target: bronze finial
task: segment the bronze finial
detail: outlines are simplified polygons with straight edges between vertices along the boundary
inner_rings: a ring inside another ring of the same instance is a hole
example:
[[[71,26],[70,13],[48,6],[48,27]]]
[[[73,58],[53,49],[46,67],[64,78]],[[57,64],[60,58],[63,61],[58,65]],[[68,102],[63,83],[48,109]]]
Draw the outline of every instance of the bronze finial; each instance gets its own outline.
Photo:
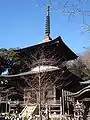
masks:
[[[49,10],[50,6],[47,7],[46,16],[46,20],[45,31],[45,35],[48,36],[50,35],[50,15]]]
[[[51,40],[50,35],[50,9],[49,11],[50,7],[51,6],[48,6],[46,12],[46,18],[45,31],[45,35],[44,42],[47,42]]]

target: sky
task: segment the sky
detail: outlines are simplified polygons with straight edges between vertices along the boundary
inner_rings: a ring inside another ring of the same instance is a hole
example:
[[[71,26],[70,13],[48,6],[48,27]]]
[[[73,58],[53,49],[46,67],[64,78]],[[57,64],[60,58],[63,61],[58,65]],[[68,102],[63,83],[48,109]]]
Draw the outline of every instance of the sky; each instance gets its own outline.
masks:
[[[15,48],[19,47],[22,48],[34,45],[42,42],[45,36],[45,32],[46,8],[47,5],[51,5],[50,16],[50,35],[52,39],[54,39],[59,36],[61,36],[62,39],[65,43],[70,48],[77,54],[81,54],[82,53],[89,47],[90,47],[90,33],[88,32],[82,32],[86,30],[84,28],[83,30],[82,20],[82,16],[76,15],[71,15],[65,14],[58,9],[57,10],[58,7],[62,9],[62,7],[61,3],[57,2],[58,3],[53,3],[54,0],[51,0],[52,3],[48,3],[51,1],[45,0],[0,0],[0,48],[7,48],[7,49],[11,48]],[[85,18],[84,18],[86,23],[89,23],[90,19],[89,16],[85,16]],[[89,4],[86,4],[84,7],[89,9]],[[40,7],[43,3],[45,6]],[[61,0],[56,0],[59,1]]]

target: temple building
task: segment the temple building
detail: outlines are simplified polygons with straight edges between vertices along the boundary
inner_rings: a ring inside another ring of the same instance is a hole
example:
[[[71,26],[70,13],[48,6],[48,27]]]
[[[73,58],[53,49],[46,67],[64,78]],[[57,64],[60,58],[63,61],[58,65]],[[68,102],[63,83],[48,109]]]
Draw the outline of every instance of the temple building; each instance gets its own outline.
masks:
[[[83,117],[84,114],[87,116],[88,113],[85,113],[88,110],[84,111],[83,112],[85,105],[88,106],[89,102],[87,105],[87,100],[89,101],[89,96],[90,98],[89,92],[88,92],[90,88],[88,88],[85,82],[84,84],[81,78],[75,75],[67,69],[66,63],[71,60],[77,59],[78,56],[66,45],[60,36],[52,40],[50,36],[50,20],[49,5],[46,12],[46,21],[45,32],[45,36],[41,43],[36,45],[25,48],[19,49],[20,50],[15,50],[16,54],[20,56],[21,60],[25,62],[28,67],[28,71],[26,71],[22,73],[18,73],[15,75],[4,75],[0,77],[8,78],[7,79],[7,80],[4,84],[0,85],[0,105],[3,107],[0,107],[0,112],[8,112],[13,114],[15,112],[22,118],[27,117],[28,119],[31,117],[34,119],[40,117],[45,118],[45,114],[46,116],[48,113],[49,118],[53,118],[54,117],[58,118],[63,115],[65,115],[70,119],[76,117],[76,120],[78,116],[85,120]],[[14,80],[10,81],[10,79],[11,78]],[[84,102],[85,104],[82,103]]]

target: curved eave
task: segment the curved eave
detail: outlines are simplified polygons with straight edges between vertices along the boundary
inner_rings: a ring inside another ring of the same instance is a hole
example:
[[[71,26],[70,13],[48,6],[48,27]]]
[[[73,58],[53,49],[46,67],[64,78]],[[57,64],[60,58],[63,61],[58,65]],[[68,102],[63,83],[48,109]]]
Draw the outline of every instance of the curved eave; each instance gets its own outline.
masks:
[[[72,60],[77,58],[78,56],[67,46],[61,38],[60,36],[58,37],[54,40],[59,42],[59,50],[61,51],[59,51],[63,56],[64,54],[67,59],[68,60]]]
[[[57,47],[58,52],[57,50],[57,52],[61,54],[61,55],[66,57],[67,60],[72,60],[77,58],[78,56],[66,45],[63,41],[60,36],[55,39],[48,42],[42,43],[28,47],[17,50],[13,50],[16,52],[21,54],[21,53],[33,51],[35,49],[39,47],[43,47],[48,46],[49,47],[53,45],[56,45],[53,47]]]
[[[86,80],[88,81],[80,82],[80,84],[84,84],[85,85],[90,84],[90,80]]]
[[[13,75],[0,75],[0,77],[8,78],[17,77],[29,75],[41,73],[46,72],[50,72],[55,71],[61,69],[59,68],[54,68],[56,69],[53,68],[51,69],[47,69],[43,71],[38,72],[40,71],[36,72],[38,71],[30,71],[17,74]]]
[[[87,92],[90,91],[90,85],[86,87],[75,93],[73,93],[67,96],[78,97]]]

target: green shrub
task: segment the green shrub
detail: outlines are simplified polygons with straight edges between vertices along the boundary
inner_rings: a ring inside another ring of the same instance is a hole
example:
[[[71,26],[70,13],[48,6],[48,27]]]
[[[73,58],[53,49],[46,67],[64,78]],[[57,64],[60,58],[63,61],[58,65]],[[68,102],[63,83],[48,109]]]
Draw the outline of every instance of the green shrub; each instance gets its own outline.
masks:
[[[28,119],[25,115],[24,120],[28,120]]]

